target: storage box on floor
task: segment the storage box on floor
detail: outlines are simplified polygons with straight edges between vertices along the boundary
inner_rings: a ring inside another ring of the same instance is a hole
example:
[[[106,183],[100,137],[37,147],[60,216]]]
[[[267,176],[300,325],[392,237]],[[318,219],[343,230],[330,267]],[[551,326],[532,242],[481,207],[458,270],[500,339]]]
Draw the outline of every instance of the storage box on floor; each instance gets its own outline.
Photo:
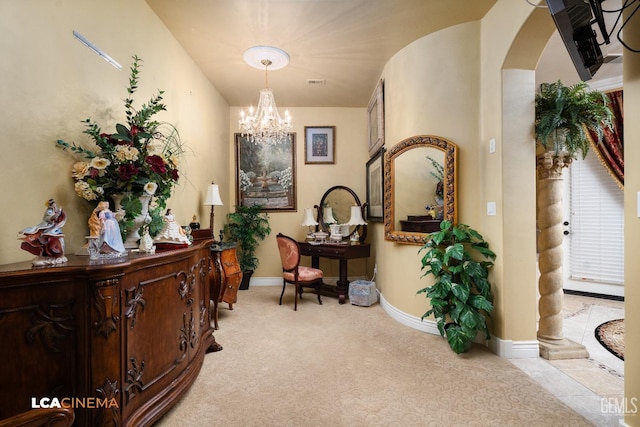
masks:
[[[352,305],[363,306],[370,306],[378,301],[378,295],[377,290],[373,281],[361,280],[357,280],[349,283],[349,299]]]

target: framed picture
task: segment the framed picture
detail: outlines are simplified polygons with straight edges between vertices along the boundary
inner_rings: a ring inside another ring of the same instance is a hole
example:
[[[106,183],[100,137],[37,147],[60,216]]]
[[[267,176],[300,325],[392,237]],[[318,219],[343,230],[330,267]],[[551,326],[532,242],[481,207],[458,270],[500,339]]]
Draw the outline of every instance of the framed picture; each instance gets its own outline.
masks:
[[[368,144],[369,158],[373,157],[384,144],[384,81],[380,79],[369,102],[368,109],[368,129],[369,135]]]
[[[247,138],[236,132],[235,137],[236,167],[236,204],[242,206],[262,205],[264,211],[296,211],[296,178],[295,147],[296,133],[289,133],[290,137],[273,144],[253,143]]]
[[[367,175],[366,179],[367,191],[367,220],[383,222],[384,190],[383,192],[384,187],[383,183],[384,179],[384,148],[382,148],[366,163],[366,169]]]
[[[323,126],[309,127],[305,126],[305,164],[335,164],[335,138],[336,130],[335,126]]]

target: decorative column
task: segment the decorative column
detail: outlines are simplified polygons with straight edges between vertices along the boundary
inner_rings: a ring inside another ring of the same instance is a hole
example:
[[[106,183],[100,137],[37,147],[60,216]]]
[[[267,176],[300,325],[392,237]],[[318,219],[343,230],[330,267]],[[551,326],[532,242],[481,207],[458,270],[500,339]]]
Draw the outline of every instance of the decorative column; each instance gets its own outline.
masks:
[[[557,156],[552,152],[547,152],[537,157],[538,188],[537,200],[538,218],[538,223],[540,231],[538,243],[539,253],[539,269],[540,273],[539,286],[540,299],[538,304],[540,317],[538,331],[538,337],[541,357],[548,359],[561,359],[584,358],[589,356],[585,347],[565,338],[563,334],[563,272],[562,268],[563,258],[562,244],[563,240],[562,222],[563,218],[563,168],[569,167],[573,159],[567,152],[561,152]]]

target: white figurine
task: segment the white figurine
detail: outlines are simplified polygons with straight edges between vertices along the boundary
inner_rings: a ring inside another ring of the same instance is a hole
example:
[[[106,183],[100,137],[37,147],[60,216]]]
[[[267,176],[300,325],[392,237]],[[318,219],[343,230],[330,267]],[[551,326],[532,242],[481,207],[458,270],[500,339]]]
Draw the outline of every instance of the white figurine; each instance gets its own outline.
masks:
[[[162,230],[154,239],[154,243],[159,244],[191,245],[191,243],[183,228],[177,223],[171,209],[167,209],[164,219],[164,226]]]

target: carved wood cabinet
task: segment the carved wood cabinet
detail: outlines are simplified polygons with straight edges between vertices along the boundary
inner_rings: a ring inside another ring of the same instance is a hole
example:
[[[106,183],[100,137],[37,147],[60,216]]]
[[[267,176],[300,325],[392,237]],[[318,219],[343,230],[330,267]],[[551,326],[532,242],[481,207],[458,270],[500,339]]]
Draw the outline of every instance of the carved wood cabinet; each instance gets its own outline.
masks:
[[[211,295],[218,295],[218,299],[213,302],[215,302],[214,325],[215,329],[218,329],[218,319],[217,312],[219,302],[224,302],[228,304],[231,311],[233,308],[233,304],[237,302],[237,294],[242,278],[242,273],[237,258],[235,244],[219,243],[215,243],[211,248],[214,266],[211,284]]]
[[[207,350],[215,344],[209,317],[210,297],[209,278],[211,262],[210,240],[201,240],[189,248],[146,255],[131,254],[123,260],[90,261],[88,257],[70,256],[67,264],[57,267],[35,268],[28,262],[0,266],[0,389],[4,398],[0,409],[0,420],[30,410],[33,398],[78,399],[89,404],[87,408],[75,408],[75,426],[140,426],[152,424],[183,395],[198,375]]]

